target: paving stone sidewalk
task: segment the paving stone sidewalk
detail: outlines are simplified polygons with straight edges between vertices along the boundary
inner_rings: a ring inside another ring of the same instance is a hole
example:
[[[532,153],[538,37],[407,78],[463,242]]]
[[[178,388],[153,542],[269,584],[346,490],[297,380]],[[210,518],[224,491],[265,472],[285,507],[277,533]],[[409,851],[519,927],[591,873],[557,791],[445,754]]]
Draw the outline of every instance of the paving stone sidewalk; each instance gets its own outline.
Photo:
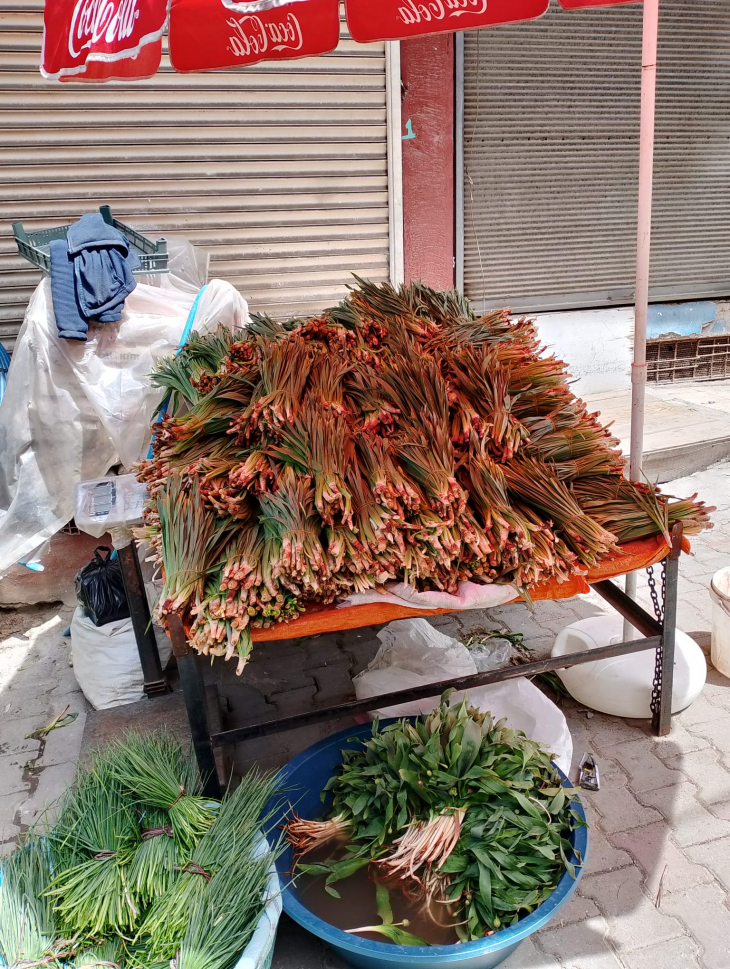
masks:
[[[585,796],[591,823],[591,854],[578,893],[554,923],[526,941],[504,966],[512,969],[730,969],[730,681],[711,669],[704,693],[692,707],[674,719],[671,736],[658,740],[650,735],[647,723],[591,714],[569,701],[565,706],[577,759],[585,750],[595,753],[602,775],[601,792]],[[70,782],[79,755],[86,707],[69,665],[68,643],[60,635],[70,619],[70,610],[49,608],[0,615],[0,851],[11,850],[17,837]],[[359,630],[337,636],[284,644],[275,653],[262,650],[251,666],[251,676],[240,681],[221,675],[219,689],[228,697],[239,722],[267,711],[294,712],[313,702],[334,700],[350,691],[350,677],[367,663],[377,645],[373,630]],[[718,507],[714,530],[693,541],[693,556],[682,558],[678,625],[708,647],[711,609],[707,588],[714,571],[730,563],[730,464],[724,464],[666,486],[664,490],[684,495],[699,491],[701,497]],[[607,611],[601,599],[592,595],[562,603],[538,603],[533,614],[520,606],[434,618],[434,625],[459,638],[487,629],[504,627],[523,632],[538,656],[548,653],[559,630],[577,619]],[[344,969],[344,965],[319,942],[283,918],[272,969]],[[52,732],[44,742],[26,736],[58,715],[67,704],[80,714],[74,725]],[[281,761],[311,741],[312,735],[278,740],[275,752]],[[649,607],[645,579],[640,592]]]

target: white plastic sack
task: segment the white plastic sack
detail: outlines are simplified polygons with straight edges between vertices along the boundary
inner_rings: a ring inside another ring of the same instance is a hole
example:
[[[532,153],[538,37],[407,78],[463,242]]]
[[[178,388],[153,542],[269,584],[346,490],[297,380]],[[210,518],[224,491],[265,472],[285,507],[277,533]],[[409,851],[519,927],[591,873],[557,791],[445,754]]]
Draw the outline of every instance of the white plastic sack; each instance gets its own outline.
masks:
[[[393,621],[377,635],[382,644],[371,664],[353,679],[357,698],[361,699],[457,677],[476,674],[477,668],[465,645],[433,628],[424,618]],[[572,757],[572,740],[565,717],[556,705],[526,678],[518,678],[453,694],[450,704],[459,703],[466,694],[470,704],[484,712],[489,711],[496,720],[506,718],[510,726],[544,745],[554,756],[554,760],[564,773],[569,773]],[[371,719],[429,714],[437,705],[440,697],[433,697],[371,712]]]
[[[128,466],[146,454],[151,419],[161,395],[148,378],[156,359],[177,349],[197,293],[191,284],[170,274],[163,285],[140,284],[127,299],[123,318],[119,323],[92,327],[86,344],[59,339],[52,307],[50,280],[45,277],[31,298],[11,362],[6,392],[0,405],[0,573],[31,553],[73,518],[75,483],[103,477],[119,459]],[[247,303],[229,283],[215,279],[204,290],[195,313],[194,330],[205,331],[222,323],[233,328],[248,325]]]
[[[139,701],[144,698],[144,680],[131,619],[126,619],[96,627],[84,614],[80,606],[75,610],[71,625],[71,646],[74,674],[85,696],[95,710],[106,709]],[[163,670],[169,661],[171,653],[168,643],[157,638]]]
[[[438,609],[446,609],[456,611],[493,608],[513,601],[519,597],[515,588],[509,585],[493,584],[481,584],[465,581],[459,583],[457,594],[451,594],[437,590],[420,592],[405,583],[387,583],[385,593],[374,590],[352,594],[338,604],[337,608],[376,602],[380,603],[385,602],[419,610]]]

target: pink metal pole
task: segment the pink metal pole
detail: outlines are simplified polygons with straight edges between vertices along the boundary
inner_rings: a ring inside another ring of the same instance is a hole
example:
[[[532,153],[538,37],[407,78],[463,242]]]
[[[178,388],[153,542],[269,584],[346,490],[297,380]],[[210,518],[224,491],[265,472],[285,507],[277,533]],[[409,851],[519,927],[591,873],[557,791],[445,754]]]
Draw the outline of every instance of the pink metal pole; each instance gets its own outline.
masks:
[[[641,480],[643,453],[646,384],[647,378],[646,343],[650,259],[655,121],[655,102],[659,11],[659,0],[643,0],[643,34],[638,207],[634,348],[631,376],[632,392],[629,473],[631,480]],[[626,576],[626,592],[634,599],[636,592],[636,574],[632,573]],[[624,639],[633,638],[632,626],[626,621],[624,625]]]
[[[649,279],[652,203],[654,147],[656,71],[659,11],[659,0],[644,0],[639,175],[634,348],[632,371],[632,397],[629,476],[634,480],[640,480],[642,467],[645,395],[647,365],[646,360],[646,341]]]

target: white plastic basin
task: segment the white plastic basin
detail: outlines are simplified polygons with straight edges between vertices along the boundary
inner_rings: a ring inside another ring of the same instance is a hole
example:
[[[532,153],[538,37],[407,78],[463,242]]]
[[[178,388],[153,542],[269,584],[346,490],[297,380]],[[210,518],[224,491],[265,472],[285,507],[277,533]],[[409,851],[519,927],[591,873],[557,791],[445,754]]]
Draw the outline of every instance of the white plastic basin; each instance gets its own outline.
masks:
[[[630,718],[651,718],[650,704],[655,665],[655,650],[646,651],[584,664],[557,672],[571,696],[586,707],[612,715]],[[690,705],[702,691],[706,680],[707,668],[705,657],[697,643],[678,629],[676,635],[672,713],[678,713]],[[623,618],[619,615],[607,615],[581,620],[566,627],[558,635],[551,655],[555,657],[598,648],[621,642],[623,637]]]

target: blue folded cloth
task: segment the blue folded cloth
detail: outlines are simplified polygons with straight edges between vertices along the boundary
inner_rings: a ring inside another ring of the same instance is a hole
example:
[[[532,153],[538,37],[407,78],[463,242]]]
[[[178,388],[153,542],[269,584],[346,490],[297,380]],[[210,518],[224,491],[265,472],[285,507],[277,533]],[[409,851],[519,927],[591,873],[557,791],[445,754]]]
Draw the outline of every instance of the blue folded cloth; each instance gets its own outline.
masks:
[[[106,223],[100,214],[87,214],[68,229],[66,240],[56,240],[51,243],[51,282],[54,307],[59,334],[62,338],[85,340],[90,319],[102,323],[116,322],[120,320],[126,297],[137,287],[132,270],[139,268],[140,262],[123,233]]]
[[[73,262],[69,254],[66,240],[61,239],[50,242],[51,276],[51,288],[54,313],[60,338],[86,341],[89,322],[82,312],[77,299]]]
[[[70,255],[75,256],[87,248],[110,248],[117,247],[124,256],[131,250],[126,236],[113,226],[104,221],[100,213],[87,213],[80,218],[78,222],[70,226],[67,232],[67,241]]]

